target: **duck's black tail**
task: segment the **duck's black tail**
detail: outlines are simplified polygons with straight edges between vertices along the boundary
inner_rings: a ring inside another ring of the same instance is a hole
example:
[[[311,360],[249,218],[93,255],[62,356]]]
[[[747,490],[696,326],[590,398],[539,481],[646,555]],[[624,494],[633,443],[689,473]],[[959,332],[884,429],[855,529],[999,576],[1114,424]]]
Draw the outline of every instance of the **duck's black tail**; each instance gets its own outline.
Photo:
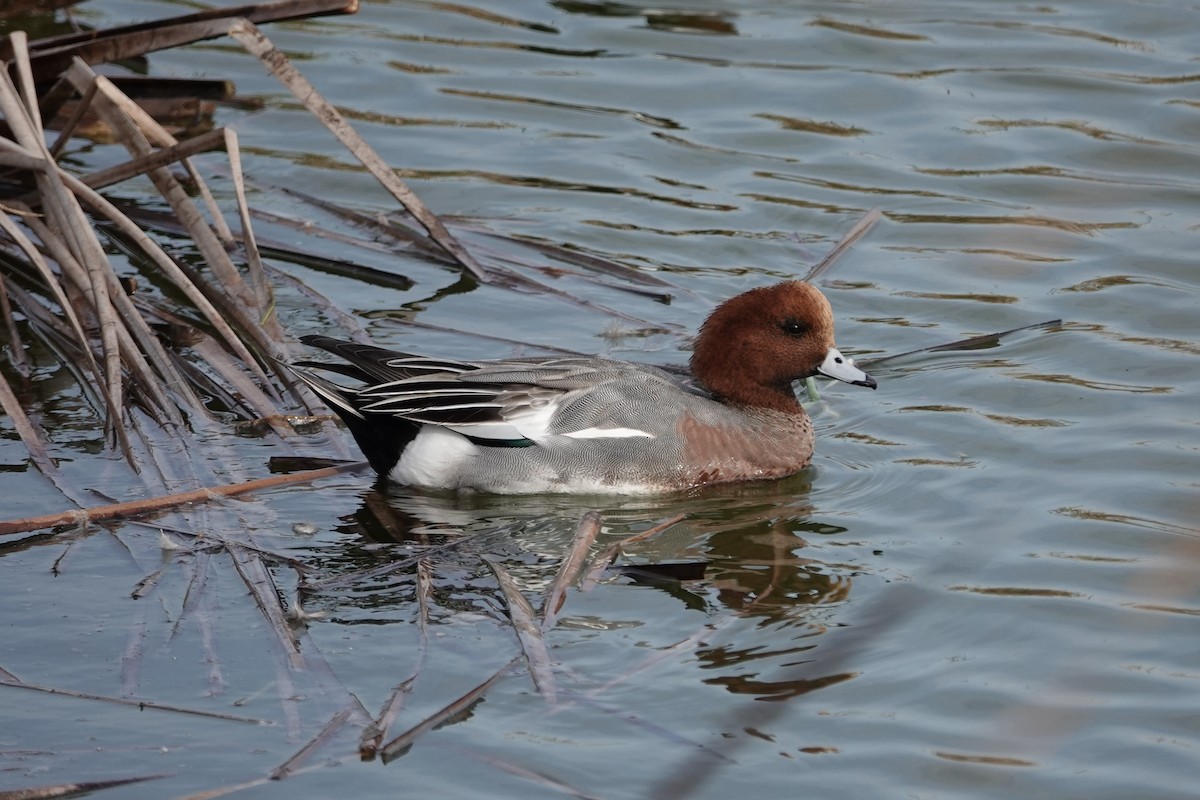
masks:
[[[300,341],[344,357],[351,355],[355,362],[325,364],[319,362],[301,361],[287,366],[294,375],[313,390],[346,425],[366,458],[380,476],[387,477],[407,447],[419,432],[421,424],[387,413],[363,411],[358,389],[342,386],[312,372],[309,368],[317,368],[354,378],[368,384],[374,383],[372,372],[360,365],[376,354],[370,351],[389,352],[368,346],[322,336],[304,336]]]

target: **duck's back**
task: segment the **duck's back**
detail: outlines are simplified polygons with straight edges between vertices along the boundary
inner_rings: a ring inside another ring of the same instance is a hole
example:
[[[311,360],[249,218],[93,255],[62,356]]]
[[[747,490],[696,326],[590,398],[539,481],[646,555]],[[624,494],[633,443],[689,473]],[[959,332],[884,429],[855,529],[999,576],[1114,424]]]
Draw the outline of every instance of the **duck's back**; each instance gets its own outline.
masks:
[[[388,476],[399,482],[427,486],[511,493],[548,492],[605,493],[640,493],[679,490],[706,483],[775,478],[795,473],[809,463],[812,452],[812,427],[807,415],[731,407],[683,386],[667,373],[653,368],[601,359],[539,359],[491,364],[457,378],[464,383],[508,385],[505,415],[520,436],[465,437],[461,429],[425,425]],[[539,397],[539,389],[560,394]]]

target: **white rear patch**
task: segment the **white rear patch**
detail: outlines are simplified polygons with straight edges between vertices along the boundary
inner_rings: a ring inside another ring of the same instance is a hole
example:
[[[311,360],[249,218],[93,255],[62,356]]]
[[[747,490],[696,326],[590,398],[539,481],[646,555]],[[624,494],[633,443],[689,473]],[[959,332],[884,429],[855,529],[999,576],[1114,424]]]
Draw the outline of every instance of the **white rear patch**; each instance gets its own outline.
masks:
[[[478,446],[453,431],[435,425],[425,425],[405,450],[400,459],[388,474],[391,479],[403,484],[432,487],[454,487],[459,485],[461,475],[471,470],[479,450]]]
[[[638,429],[624,428],[588,428],[562,434],[567,437],[578,439],[613,438],[631,438],[635,437],[656,438],[655,435]]]

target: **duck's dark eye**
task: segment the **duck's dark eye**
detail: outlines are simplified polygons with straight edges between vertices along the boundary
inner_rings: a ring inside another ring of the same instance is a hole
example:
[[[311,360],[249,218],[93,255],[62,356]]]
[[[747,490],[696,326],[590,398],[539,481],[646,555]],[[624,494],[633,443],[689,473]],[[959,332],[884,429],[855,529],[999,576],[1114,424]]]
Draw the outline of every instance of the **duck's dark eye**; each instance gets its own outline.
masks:
[[[805,335],[809,332],[809,326],[798,320],[792,319],[786,319],[781,325],[782,331],[786,334],[793,337],[801,337]]]

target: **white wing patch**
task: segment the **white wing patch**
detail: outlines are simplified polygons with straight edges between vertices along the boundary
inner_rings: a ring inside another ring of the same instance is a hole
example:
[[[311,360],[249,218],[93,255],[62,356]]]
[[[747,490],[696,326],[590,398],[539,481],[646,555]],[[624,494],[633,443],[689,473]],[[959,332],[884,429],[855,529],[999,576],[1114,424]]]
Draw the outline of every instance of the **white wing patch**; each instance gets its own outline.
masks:
[[[547,403],[538,407],[523,407],[518,410],[505,413],[502,421],[447,425],[450,430],[479,439],[510,440],[527,439],[534,442],[544,441],[548,435],[551,420],[558,409],[558,403]]]
[[[627,428],[586,428],[580,430],[561,434],[567,437],[578,439],[615,438],[632,438],[637,437],[656,438],[654,434],[637,429]]]

